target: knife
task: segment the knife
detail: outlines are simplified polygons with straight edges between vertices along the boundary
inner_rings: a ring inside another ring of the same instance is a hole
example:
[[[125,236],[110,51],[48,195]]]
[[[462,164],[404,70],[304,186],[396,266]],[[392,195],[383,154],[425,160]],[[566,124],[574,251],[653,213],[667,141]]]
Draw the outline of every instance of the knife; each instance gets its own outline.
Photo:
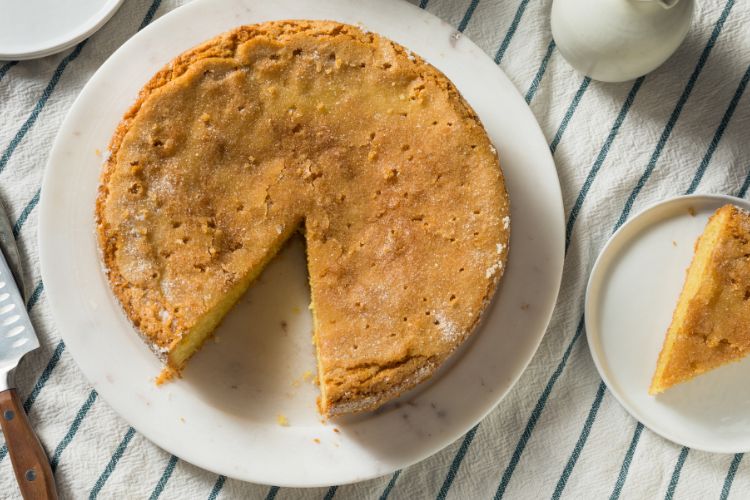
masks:
[[[44,449],[31,426],[13,383],[12,373],[24,355],[40,346],[26,310],[24,301],[4,254],[6,251],[17,259],[18,254],[12,233],[8,234],[6,229],[10,227],[4,213],[0,212],[0,240],[2,247],[0,254],[0,423],[20,490],[25,499],[57,499],[54,477]],[[21,267],[16,267],[18,273]]]

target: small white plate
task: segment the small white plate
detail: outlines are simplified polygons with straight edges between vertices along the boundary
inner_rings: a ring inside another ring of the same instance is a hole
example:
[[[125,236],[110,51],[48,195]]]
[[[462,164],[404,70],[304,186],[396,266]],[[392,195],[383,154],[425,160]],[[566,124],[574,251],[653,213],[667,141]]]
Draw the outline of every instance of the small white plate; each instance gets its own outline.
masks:
[[[140,433],[174,455],[212,471],[243,480],[286,486],[316,486],[346,483],[384,475],[429,456],[460,437],[492,410],[518,379],[539,345],[556,300],[563,264],[563,208],[557,174],[546,141],[525,101],[489,56],[441,20],[404,1],[294,0],[261,1],[233,0],[198,0],[167,14],[129,40],[105,62],[81,92],[60,129],[46,171],[39,210],[40,263],[51,309],[67,348],[100,395]],[[380,411],[322,424],[314,404],[318,389],[303,379],[305,370],[315,371],[304,252],[297,241],[278,257],[216,332],[220,342],[207,344],[190,362],[182,379],[157,389],[152,380],[161,367],[124,316],[102,272],[94,234],[93,212],[103,152],[118,122],[151,76],[179,53],[238,25],[294,18],[299,19],[331,19],[354,24],[385,35],[424,57],[449,77],[480,116],[500,156],[511,200],[512,234],[508,267],[500,289],[480,331],[431,380]],[[285,415],[290,425],[278,425],[277,415]]]
[[[22,60],[39,58],[59,52],[76,44],[94,33],[106,23],[122,4],[122,0],[0,0],[0,60]]]
[[[690,195],[670,199],[647,208],[621,227],[610,239],[597,259],[588,283],[585,312],[587,337],[592,356],[603,380],[612,393],[629,413],[654,432],[674,442],[692,448],[717,453],[736,453],[750,451],[750,359],[718,368],[687,382],[679,384],[655,397],[649,395],[648,390],[665,335],[685,279],[685,273],[692,259],[695,242],[704,229],[709,217],[722,205],[731,204],[750,210],[750,202],[735,197],[718,195]]]

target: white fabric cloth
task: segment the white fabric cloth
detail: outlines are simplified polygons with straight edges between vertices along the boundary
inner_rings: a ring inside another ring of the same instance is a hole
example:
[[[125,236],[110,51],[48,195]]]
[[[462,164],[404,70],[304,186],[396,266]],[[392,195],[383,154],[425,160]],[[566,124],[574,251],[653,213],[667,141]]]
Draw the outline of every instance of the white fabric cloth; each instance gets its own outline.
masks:
[[[602,498],[615,494],[625,498],[687,498],[746,497],[750,491],[750,464],[740,456],[710,454],[681,448],[638,426],[602,385],[580,329],[585,284],[592,264],[631,197],[633,214],[650,203],[687,191],[700,168],[706,169],[696,191],[735,194],[742,192],[750,167],[750,97],[743,87],[750,74],[750,3],[744,0],[705,0],[698,2],[693,26],[685,42],[668,62],[641,81],[618,84],[590,83],[570,68],[550,43],[549,15],[551,0],[421,0],[428,10],[464,32],[494,58],[528,100],[548,140],[553,144],[567,215],[575,214],[557,308],[539,351],[513,390],[467,439],[460,439],[433,457],[391,476],[334,489],[276,489],[218,477],[172,457],[133,431],[94,393],[61,342],[40,283],[35,205],[46,159],[59,126],[80,89],[109,55],[138,30],[152,8],[157,17],[178,6],[180,0],[131,0],[81,48],[38,60],[0,66],[0,195],[17,227],[26,276],[39,293],[31,312],[43,346],[25,359],[17,374],[21,398],[31,398],[30,417],[53,461],[61,498],[207,498],[214,493],[220,498],[379,498],[387,491],[393,499],[430,498],[535,498],[539,497]],[[0,498],[19,497],[4,445],[0,452]]]

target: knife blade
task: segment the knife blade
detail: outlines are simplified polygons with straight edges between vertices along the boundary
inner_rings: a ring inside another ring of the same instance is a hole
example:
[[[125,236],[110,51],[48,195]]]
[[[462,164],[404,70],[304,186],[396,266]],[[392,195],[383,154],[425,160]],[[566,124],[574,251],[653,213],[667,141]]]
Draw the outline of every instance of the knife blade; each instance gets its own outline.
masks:
[[[21,261],[12,227],[3,204],[0,200],[0,252],[4,255],[12,273],[16,283],[24,298],[27,300],[29,291],[25,282],[21,266]]]
[[[30,424],[12,380],[13,372],[25,354],[39,347],[39,342],[25,307],[24,300],[14,280],[13,275],[4,254],[0,251],[0,422],[19,487],[24,498],[29,499],[57,499],[54,478],[46,453]]]
[[[25,354],[39,347],[38,340],[26,310],[24,301],[17,287],[7,261],[2,253],[0,253],[0,391],[8,389],[13,386],[9,376]]]

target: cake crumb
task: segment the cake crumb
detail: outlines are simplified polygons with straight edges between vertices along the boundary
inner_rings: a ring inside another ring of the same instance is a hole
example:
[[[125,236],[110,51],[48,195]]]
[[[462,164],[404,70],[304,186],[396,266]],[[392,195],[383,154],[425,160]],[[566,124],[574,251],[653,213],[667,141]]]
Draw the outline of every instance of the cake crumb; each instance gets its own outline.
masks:
[[[155,385],[159,386],[174,379],[175,376],[179,376],[179,373],[175,370],[169,367],[165,367],[161,372],[155,379]]]
[[[696,211],[694,207],[690,206],[689,206],[687,210],[689,214],[693,217],[697,216],[696,215]]]
[[[295,314],[299,314],[301,311],[299,307],[298,306],[294,306],[292,309],[292,312]]]
[[[101,150],[97,148],[96,150],[95,148],[95,155],[97,156],[101,156],[102,154]]]
[[[340,430],[339,429],[334,427],[333,430],[333,432],[338,433],[340,433]]]
[[[529,309],[530,305],[527,303],[525,303],[520,306],[520,309],[525,311]]]
[[[316,444],[320,444],[320,439],[316,438],[313,439],[313,440]]]
[[[289,422],[286,416],[282,414],[278,414],[277,417],[277,421],[278,425],[285,427],[289,427]]]
[[[312,381],[314,380],[314,376],[312,372],[309,370],[307,370],[303,373],[302,378],[306,381]]]
[[[181,417],[179,418],[182,423],[185,423],[186,421],[184,417]]]
[[[288,325],[286,321],[282,320],[280,323],[280,325],[282,329],[285,333],[288,331]]]
[[[672,245],[675,247],[677,247],[677,243],[674,239],[672,242]]]

